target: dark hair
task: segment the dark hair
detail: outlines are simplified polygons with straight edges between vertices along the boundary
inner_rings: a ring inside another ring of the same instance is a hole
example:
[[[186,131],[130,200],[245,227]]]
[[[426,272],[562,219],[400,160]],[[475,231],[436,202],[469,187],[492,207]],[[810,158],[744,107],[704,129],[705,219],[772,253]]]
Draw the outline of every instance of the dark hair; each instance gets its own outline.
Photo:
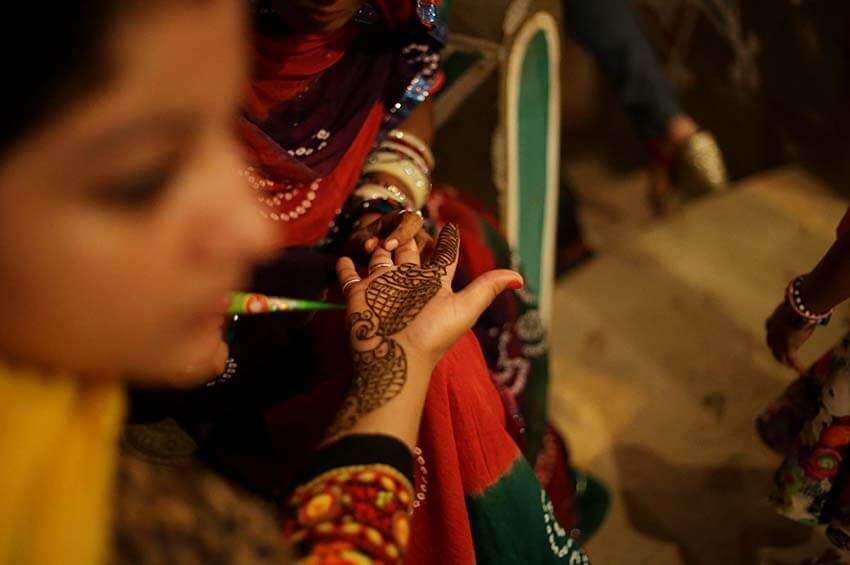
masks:
[[[0,130],[0,152],[5,152],[22,135],[104,81],[108,74],[108,62],[104,49],[110,27],[118,11],[126,8],[127,0],[62,0],[50,3],[30,2],[12,2],[4,10],[0,47],[1,71],[4,77],[4,105]]]

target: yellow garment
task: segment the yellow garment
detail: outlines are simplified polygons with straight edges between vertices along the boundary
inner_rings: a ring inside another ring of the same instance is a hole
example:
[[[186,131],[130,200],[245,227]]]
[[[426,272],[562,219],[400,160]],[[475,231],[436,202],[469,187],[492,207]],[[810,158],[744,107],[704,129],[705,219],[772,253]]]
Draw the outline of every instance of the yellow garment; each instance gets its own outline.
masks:
[[[111,544],[110,520],[114,469],[117,456],[117,440],[124,413],[124,400],[119,384],[84,384],[70,378],[41,375],[30,371],[15,369],[0,363],[0,565],[102,564],[108,557]]]

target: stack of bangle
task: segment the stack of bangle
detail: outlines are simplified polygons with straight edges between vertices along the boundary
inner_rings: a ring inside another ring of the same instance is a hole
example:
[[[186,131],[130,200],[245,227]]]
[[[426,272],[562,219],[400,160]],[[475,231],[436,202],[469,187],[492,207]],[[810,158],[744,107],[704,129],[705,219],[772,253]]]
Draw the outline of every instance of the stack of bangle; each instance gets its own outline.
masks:
[[[805,279],[805,275],[801,275],[792,280],[789,284],[786,290],[786,300],[788,304],[801,319],[805,320],[807,324],[827,325],[833,313],[833,308],[824,313],[818,314],[814,312],[804,304],[800,291],[800,287]]]
[[[359,219],[365,213],[385,214],[396,210],[422,211],[430,194],[431,184],[430,175],[435,163],[433,154],[426,144],[413,134],[396,129],[389,132],[386,139],[368,156],[366,164],[362,172],[361,182],[329,227],[329,234],[320,244],[325,247],[332,248],[348,238],[354,230]],[[396,184],[376,182],[375,175],[381,173],[396,178]]]
[[[402,208],[414,210],[422,209],[427,201],[431,188],[430,175],[434,165],[434,157],[427,145],[415,135],[399,130],[392,130],[384,141],[369,156],[362,172],[365,182],[355,192],[355,196],[363,200],[378,199],[395,201]],[[401,186],[390,184],[380,185],[369,181],[369,175],[384,174],[394,177]]]
[[[430,169],[434,168],[435,162],[433,154],[427,144],[415,135],[399,129],[394,129],[388,133],[387,139],[407,146],[418,153],[423,158]]]
[[[364,201],[382,200],[394,202],[404,209],[409,210],[415,210],[416,208],[411,202],[407,194],[400,188],[392,184],[384,184],[366,183],[360,185],[355,193],[358,198]]]

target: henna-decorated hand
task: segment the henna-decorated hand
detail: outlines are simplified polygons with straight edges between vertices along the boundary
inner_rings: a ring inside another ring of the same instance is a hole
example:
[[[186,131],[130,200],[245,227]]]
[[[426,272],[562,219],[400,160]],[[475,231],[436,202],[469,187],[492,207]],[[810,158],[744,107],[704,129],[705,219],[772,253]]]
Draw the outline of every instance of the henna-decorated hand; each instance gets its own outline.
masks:
[[[458,294],[452,291],[451,284],[457,265],[460,241],[458,228],[450,223],[440,232],[431,260],[421,265],[419,250],[413,240],[398,248],[394,255],[381,247],[373,254],[369,267],[369,276],[361,281],[352,260],[344,256],[337,264],[338,277],[345,290],[351,330],[351,345],[357,371],[357,376],[341,412],[331,430],[331,435],[349,429],[361,417],[386,404],[402,392],[408,382],[408,375],[429,375],[441,357],[474,323],[495,298],[507,288],[518,289],[524,284],[519,274],[508,270],[498,270],[483,274]]]

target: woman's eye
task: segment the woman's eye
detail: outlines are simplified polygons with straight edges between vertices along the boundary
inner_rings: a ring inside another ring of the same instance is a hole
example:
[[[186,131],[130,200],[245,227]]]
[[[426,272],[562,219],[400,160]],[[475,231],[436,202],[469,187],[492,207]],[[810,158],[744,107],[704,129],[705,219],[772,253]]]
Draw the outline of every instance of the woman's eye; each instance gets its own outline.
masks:
[[[112,181],[98,190],[98,199],[107,204],[130,208],[141,208],[153,204],[162,195],[177,171],[177,163],[175,162],[138,172],[121,180]]]

